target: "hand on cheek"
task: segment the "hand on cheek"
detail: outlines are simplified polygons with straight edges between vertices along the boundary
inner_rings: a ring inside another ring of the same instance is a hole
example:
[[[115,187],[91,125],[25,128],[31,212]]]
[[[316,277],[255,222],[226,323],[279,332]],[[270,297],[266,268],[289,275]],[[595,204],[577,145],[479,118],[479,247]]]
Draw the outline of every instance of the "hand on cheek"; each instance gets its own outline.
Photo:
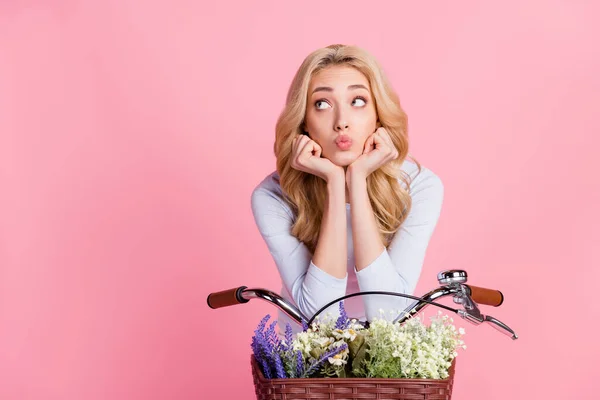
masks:
[[[375,132],[368,137],[365,143],[362,154],[352,163],[348,169],[351,173],[358,174],[362,177],[366,178],[371,173],[387,163],[397,158],[399,154],[385,128],[379,127]]]

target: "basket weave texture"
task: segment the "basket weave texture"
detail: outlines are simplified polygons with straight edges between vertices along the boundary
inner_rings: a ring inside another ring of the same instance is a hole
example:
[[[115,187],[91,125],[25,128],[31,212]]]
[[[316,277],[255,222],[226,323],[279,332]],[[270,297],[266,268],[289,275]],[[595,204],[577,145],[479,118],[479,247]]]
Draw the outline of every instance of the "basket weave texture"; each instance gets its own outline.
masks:
[[[449,376],[445,379],[403,379],[365,378],[300,378],[278,379],[266,379],[259,367],[254,355],[251,355],[251,364],[256,396],[257,400],[325,399],[349,400],[354,399],[390,399],[413,400],[451,400],[456,358],[454,358],[448,372]]]

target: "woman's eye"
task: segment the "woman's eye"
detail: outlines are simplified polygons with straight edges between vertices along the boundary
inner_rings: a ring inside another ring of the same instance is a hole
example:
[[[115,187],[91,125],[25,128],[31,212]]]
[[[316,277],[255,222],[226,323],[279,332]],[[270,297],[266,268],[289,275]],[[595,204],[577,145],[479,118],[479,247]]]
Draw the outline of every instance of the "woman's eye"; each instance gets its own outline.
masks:
[[[319,101],[315,102],[315,107],[316,105],[317,109],[325,109],[321,107],[319,107],[320,102],[321,103],[326,104],[329,104],[322,100],[317,100]]]
[[[357,97],[353,100],[357,101],[356,100],[363,102],[363,104],[361,105],[359,103],[359,106],[362,106],[366,105],[366,100],[360,97]]]
[[[315,102],[315,105],[317,109],[321,110],[326,108],[326,106],[320,106],[320,104],[330,105],[324,100],[319,100]],[[357,101],[362,102],[362,104],[356,104],[360,107],[364,107],[362,106],[366,105],[366,99],[365,99],[361,97],[356,97],[353,99],[353,103]]]

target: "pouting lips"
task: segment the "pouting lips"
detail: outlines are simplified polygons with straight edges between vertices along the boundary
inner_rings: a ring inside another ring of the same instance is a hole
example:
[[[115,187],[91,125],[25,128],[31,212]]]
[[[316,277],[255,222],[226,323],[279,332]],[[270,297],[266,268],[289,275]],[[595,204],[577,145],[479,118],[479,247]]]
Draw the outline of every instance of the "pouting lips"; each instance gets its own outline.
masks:
[[[337,137],[335,143],[336,141],[336,144],[348,142],[352,143],[352,139],[347,135],[341,135]]]
[[[340,149],[344,150],[348,150],[352,145],[352,140],[349,136],[345,135],[342,135],[336,138],[336,144]]]

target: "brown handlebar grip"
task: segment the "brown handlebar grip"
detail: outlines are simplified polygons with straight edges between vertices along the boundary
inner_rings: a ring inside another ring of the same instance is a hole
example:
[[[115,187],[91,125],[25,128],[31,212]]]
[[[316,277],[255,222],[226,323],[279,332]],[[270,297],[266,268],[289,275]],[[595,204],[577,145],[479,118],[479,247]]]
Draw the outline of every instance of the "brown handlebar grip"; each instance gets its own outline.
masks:
[[[209,294],[207,298],[207,302],[209,307],[215,309],[234,305],[249,302],[240,295],[242,291],[248,287],[242,286],[240,287],[226,290]]]
[[[501,291],[496,290],[478,287],[470,285],[465,285],[470,289],[471,293],[471,298],[477,303],[497,307],[503,303],[504,297]]]

